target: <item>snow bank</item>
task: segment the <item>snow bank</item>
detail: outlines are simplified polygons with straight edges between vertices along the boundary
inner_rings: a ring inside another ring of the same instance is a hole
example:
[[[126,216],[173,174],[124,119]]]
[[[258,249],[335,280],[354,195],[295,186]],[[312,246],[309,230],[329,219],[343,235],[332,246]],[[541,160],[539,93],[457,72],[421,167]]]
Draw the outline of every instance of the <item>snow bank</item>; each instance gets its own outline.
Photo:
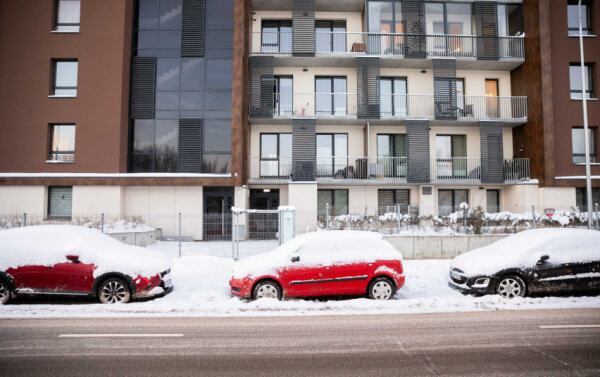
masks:
[[[296,237],[271,252],[250,257],[240,261],[234,266],[233,273],[234,278],[242,278],[250,275],[255,276],[272,275],[279,268],[284,268],[293,264],[306,265],[332,265],[341,263],[362,262],[373,262],[377,260],[401,260],[402,256],[390,243],[384,240],[381,234],[371,232],[349,231],[329,231],[306,233]],[[300,258],[300,262],[291,262],[291,256],[296,253]]]
[[[492,244],[457,256],[452,262],[452,266],[461,270],[469,276],[480,275],[491,275],[507,268],[533,267],[542,254],[550,255],[549,263],[566,263],[580,261],[600,260],[600,232],[582,229],[546,228],[524,231],[503,239]]]
[[[94,272],[94,276],[99,276],[107,272],[117,271],[135,277],[139,275],[150,277],[171,267],[171,259],[159,253],[145,248],[126,245],[106,235],[102,234],[99,230],[67,225],[42,225],[4,230],[0,230],[0,270],[28,265],[36,265],[51,266],[55,264],[68,262],[65,255],[78,255],[81,262],[87,264],[93,264],[97,267]]]

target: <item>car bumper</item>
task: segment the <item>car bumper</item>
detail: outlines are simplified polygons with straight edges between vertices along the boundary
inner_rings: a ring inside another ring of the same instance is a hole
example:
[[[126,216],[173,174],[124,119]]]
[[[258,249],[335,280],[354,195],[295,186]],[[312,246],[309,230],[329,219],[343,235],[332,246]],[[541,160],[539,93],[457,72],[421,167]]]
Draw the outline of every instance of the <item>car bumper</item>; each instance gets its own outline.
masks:
[[[229,283],[230,283],[230,288],[231,294],[241,297],[248,298],[252,297],[251,296],[252,282],[247,279],[236,279],[232,278]]]
[[[493,293],[493,284],[490,278],[488,285],[484,287],[482,286],[470,286],[466,284],[468,283],[460,284],[450,281],[448,282],[448,286],[452,288],[460,291],[464,293],[485,295],[486,294]]]

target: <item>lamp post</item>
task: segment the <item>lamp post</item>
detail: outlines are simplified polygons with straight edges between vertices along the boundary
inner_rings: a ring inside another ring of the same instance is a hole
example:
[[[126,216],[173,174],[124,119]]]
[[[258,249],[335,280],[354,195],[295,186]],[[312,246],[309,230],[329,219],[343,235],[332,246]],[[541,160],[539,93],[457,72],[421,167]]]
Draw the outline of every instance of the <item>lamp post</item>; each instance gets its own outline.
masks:
[[[584,60],[583,35],[582,29],[581,8],[581,0],[578,1],[578,19],[579,33],[580,55],[582,90],[583,117],[584,123],[584,132],[585,154],[586,176],[587,205],[588,223],[588,229],[592,229],[592,193],[591,182],[590,159],[590,152],[589,137],[587,113],[587,84]]]

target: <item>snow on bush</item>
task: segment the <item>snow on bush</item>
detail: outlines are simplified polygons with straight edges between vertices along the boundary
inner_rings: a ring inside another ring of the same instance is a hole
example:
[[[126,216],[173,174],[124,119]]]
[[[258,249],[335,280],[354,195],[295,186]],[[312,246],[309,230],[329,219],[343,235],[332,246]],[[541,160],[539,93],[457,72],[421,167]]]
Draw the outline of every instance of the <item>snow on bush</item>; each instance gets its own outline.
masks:
[[[152,231],[156,229],[148,225],[139,217],[129,217],[131,218],[113,220],[106,219],[104,226],[104,233],[145,232]],[[82,226],[87,228],[100,229],[102,225],[100,218],[80,217],[75,217],[70,220],[42,220],[38,218],[27,216],[27,226],[36,225],[67,225]],[[0,216],[0,230],[5,229],[17,228],[25,225],[25,220],[24,216],[20,214],[6,216]]]

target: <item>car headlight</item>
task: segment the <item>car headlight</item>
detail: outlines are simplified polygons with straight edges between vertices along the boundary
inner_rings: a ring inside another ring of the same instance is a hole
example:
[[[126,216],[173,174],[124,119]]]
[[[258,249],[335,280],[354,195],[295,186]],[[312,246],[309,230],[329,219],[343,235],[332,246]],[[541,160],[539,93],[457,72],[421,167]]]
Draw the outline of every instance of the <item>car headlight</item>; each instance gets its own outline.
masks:
[[[484,288],[488,287],[490,280],[489,278],[477,278],[471,287],[474,288]]]

